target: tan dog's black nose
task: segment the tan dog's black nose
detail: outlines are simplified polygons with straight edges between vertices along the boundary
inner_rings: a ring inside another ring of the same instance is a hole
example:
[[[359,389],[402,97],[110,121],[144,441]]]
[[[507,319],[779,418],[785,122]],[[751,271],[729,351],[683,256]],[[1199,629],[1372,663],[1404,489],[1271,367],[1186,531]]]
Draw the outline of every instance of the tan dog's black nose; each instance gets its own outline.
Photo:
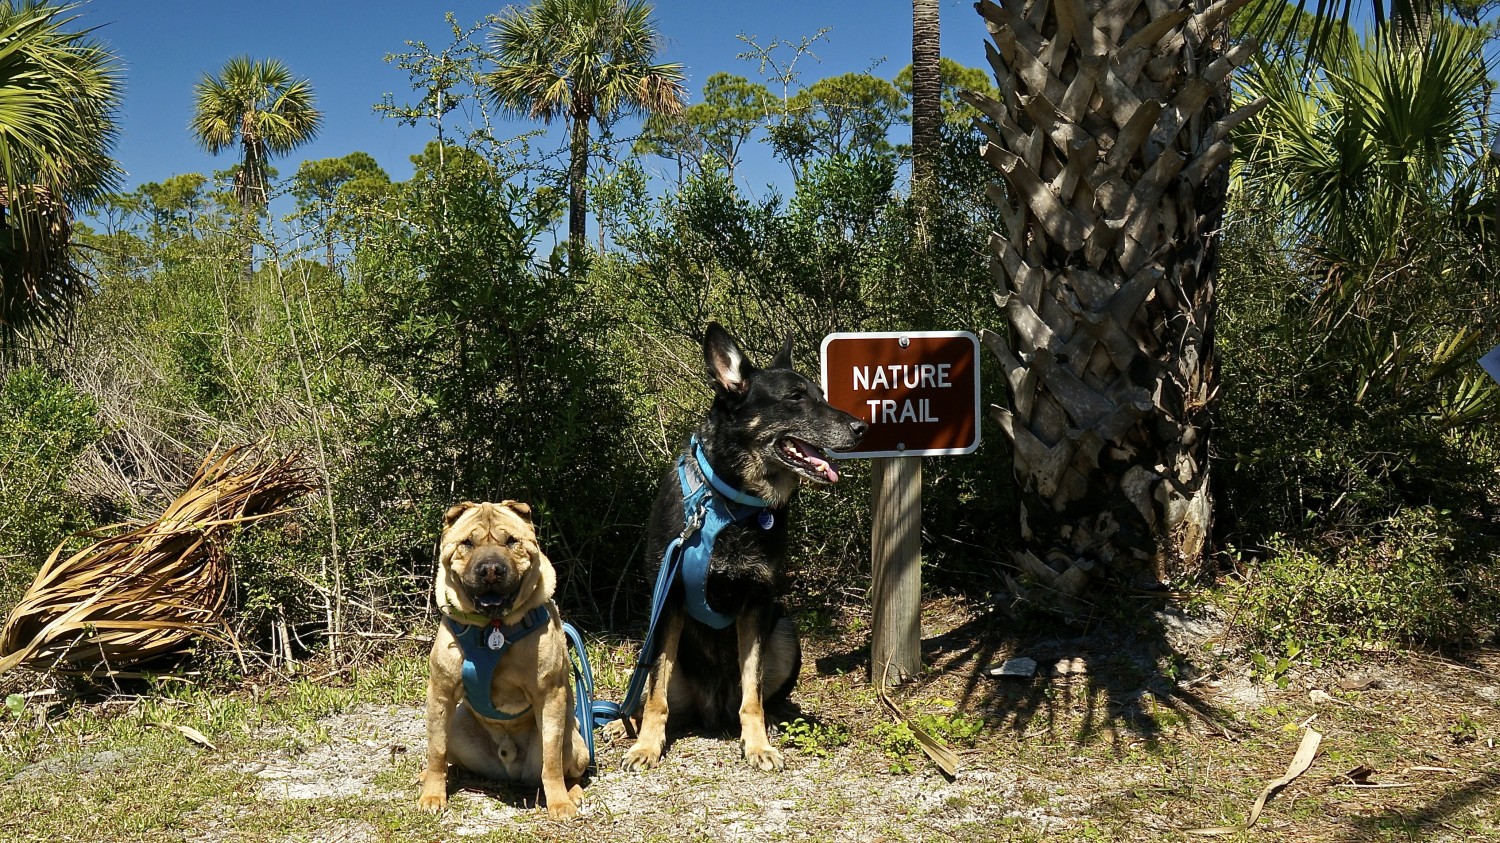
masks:
[[[472,565],[476,585],[504,588],[513,577],[513,570],[504,552],[497,548],[482,548],[475,554]]]

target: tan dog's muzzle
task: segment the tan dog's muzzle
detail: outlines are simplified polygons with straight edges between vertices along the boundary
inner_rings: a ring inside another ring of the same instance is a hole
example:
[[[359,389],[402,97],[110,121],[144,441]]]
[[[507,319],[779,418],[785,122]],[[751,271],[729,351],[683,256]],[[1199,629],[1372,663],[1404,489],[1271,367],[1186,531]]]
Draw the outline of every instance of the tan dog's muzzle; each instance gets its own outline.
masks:
[[[487,547],[478,549],[471,559],[465,588],[479,610],[488,614],[509,611],[517,595],[521,581],[512,564],[508,552],[499,548]]]

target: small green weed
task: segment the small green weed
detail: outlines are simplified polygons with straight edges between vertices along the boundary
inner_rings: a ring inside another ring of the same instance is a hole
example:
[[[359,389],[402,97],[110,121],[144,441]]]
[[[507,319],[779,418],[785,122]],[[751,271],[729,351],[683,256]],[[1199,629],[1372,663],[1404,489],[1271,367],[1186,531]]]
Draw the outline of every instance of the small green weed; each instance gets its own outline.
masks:
[[[919,714],[912,718],[915,724],[929,734],[943,741],[972,747],[978,737],[984,730],[984,721],[976,717],[969,717],[959,713],[945,715]]]
[[[890,772],[897,774],[906,774],[912,772],[911,756],[918,752],[918,742],[906,721],[896,723],[880,722],[873,728],[873,736],[877,746],[890,760]]]
[[[831,750],[845,745],[850,741],[848,728],[836,723],[811,722],[799,717],[792,721],[778,724],[782,734],[782,745],[795,747],[799,752],[818,757],[828,757]]]
[[[1478,739],[1479,722],[1464,713],[1460,713],[1456,721],[1448,727],[1448,733],[1454,744],[1472,743]]]
[[[1255,680],[1267,684],[1273,684],[1282,690],[1288,686],[1290,679],[1289,675],[1292,664],[1302,652],[1302,647],[1295,641],[1288,640],[1282,643],[1284,655],[1275,657],[1274,661],[1263,652],[1255,652],[1251,654],[1252,669]]]

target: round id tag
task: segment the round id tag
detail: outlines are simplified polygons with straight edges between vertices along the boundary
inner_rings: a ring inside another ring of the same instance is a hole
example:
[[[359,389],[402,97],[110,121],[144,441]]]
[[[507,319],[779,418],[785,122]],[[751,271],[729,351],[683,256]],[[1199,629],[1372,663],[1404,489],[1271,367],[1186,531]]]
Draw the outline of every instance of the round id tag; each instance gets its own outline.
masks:
[[[500,627],[492,626],[486,642],[489,649],[497,651],[503,648],[506,643],[506,639]]]
[[[759,513],[757,520],[758,524],[762,530],[768,530],[772,528],[775,522],[774,514],[769,510],[764,510]]]

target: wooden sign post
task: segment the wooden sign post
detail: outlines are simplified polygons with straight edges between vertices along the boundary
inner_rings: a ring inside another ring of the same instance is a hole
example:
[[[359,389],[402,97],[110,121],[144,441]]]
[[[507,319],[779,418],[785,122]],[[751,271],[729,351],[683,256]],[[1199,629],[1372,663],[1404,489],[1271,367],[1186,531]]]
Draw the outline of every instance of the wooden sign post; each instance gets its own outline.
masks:
[[[972,453],[980,443],[978,340],[969,332],[832,333],[822,343],[822,382],[829,403],[871,424],[858,449],[838,456],[872,458],[872,602],[871,683],[895,684],[916,676],[920,670],[921,526],[921,457]]]

